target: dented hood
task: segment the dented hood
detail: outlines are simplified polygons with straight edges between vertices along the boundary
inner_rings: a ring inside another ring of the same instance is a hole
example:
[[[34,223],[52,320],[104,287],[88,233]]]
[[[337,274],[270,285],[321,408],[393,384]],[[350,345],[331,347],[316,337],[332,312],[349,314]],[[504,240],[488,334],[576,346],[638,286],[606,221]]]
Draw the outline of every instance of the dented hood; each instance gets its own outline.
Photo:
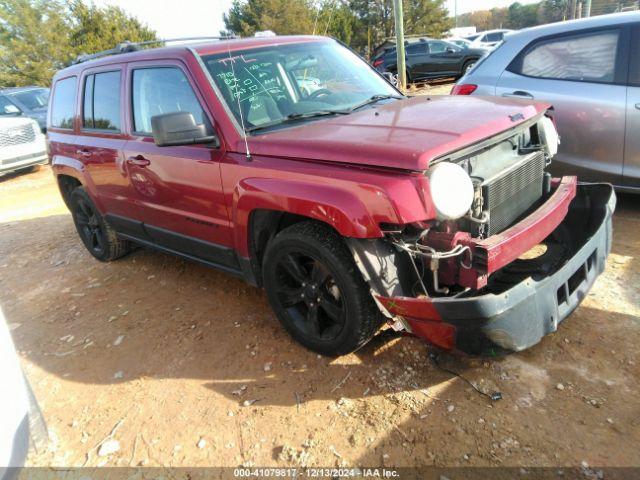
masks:
[[[433,159],[472,145],[512,128],[546,111],[549,105],[496,97],[438,96],[432,97],[419,96],[382,104],[350,114],[315,120],[248,138],[251,154],[345,163],[358,165],[418,171],[425,170]],[[237,151],[244,151],[244,142],[238,142]]]

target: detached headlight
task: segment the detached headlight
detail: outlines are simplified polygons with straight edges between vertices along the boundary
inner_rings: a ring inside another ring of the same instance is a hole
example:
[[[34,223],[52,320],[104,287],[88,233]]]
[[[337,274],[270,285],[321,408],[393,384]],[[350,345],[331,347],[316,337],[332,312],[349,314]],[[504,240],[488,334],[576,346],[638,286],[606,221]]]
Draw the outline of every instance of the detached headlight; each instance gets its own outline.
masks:
[[[474,196],[474,188],[471,179],[467,173],[463,168],[456,164],[448,162],[443,162],[437,164],[430,168],[427,174],[430,184],[430,188],[431,198],[435,208],[438,220],[452,220],[457,219],[463,216],[470,210]]]
[[[558,151],[558,147],[560,143],[560,138],[556,128],[552,120],[548,116],[543,116],[539,123],[539,131],[548,159],[556,155]]]

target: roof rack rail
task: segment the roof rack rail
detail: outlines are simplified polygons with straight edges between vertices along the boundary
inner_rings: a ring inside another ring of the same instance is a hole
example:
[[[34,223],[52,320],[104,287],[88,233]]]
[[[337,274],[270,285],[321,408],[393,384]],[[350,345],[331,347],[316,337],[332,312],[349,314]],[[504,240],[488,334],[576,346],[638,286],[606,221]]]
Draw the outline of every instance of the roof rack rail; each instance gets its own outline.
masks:
[[[76,59],[71,62],[71,65],[82,63],[87,61],[107,56],[139,51],[143,46],[157,44],[164,44],[172,42],[197,41],[206,40],[226,40],[238,38],[236,35],[229,35],[227,36],[213,36],[191,37],[152,40],[140,42],[135,42],[125,41],[115,46],[114,48],[90,54],[82,54],[77,56]]]

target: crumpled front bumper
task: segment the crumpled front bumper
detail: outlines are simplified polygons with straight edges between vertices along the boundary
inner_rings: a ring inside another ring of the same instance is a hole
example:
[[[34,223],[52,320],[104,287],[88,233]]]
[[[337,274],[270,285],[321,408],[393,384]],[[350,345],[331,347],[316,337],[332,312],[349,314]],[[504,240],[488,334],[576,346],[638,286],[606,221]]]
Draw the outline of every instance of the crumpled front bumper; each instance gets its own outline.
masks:
[[[581,303],[593,285],[598,275],[603,272],[612,241],[612,217],[617,199],[612,187],[607,184],[582,184],[577,187],[576,197],[571,203],[568,213],[557,228],[571,233],[571,243],[575,246],[554,272],[536,280],[529,277],[498,294],[488,293],[463,298],[389,297],[374,295],[385,310],[394,316],[400,317],[411,332],[444,348],[453,348],[476,353],[492,345],[514,351],[520,351],[538,343],[543,336],[557,330],[558,325]]]

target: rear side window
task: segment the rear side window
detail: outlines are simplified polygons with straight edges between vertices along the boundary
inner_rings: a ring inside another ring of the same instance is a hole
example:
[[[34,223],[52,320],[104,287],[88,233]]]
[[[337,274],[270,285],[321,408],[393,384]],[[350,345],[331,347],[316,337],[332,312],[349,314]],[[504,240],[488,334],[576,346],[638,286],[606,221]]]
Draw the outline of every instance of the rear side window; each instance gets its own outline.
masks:
[[[486,41],[489,42],[497,42],[503,39],[505,33],[501,32],[493,32],[495,33],[487,34],[486,37]]]
[[[120,83],[121,73],[119,71],[92,74],[86,77],[85,82],[83,104],[83,127],[89,129],[116,131],[120,131],[121,127],[120,108]]]
[[[423,42],[419,43],[415,43],[411,44],[406,47],[406,53],[409,54],[422,54],[427,53],[427,44]]]
[[[134,130],[139,133],[151,133],[151,118],[157,115],[182,111],[192,113],[197,123],[204,123],[204,114],[199,102],[192,89],[184,73],[179,68],[171,67],[137,69],[133,71],[133,85],[132,94],[134,125]]]
[[[515,73],[520,73],[527,76],[549,79],[558,79],[590,82],[614,82],[619,34],[619,30],[611,30],[577,35],[565,36],[536,44],[527,51],[522,58],[520,66],[515,68]]]
[[[58,81],[55,86],[51,108],[51,126],[60,128],[73,129],[73,120],[75,112],[77,81],[77,77],[71,77]]]

